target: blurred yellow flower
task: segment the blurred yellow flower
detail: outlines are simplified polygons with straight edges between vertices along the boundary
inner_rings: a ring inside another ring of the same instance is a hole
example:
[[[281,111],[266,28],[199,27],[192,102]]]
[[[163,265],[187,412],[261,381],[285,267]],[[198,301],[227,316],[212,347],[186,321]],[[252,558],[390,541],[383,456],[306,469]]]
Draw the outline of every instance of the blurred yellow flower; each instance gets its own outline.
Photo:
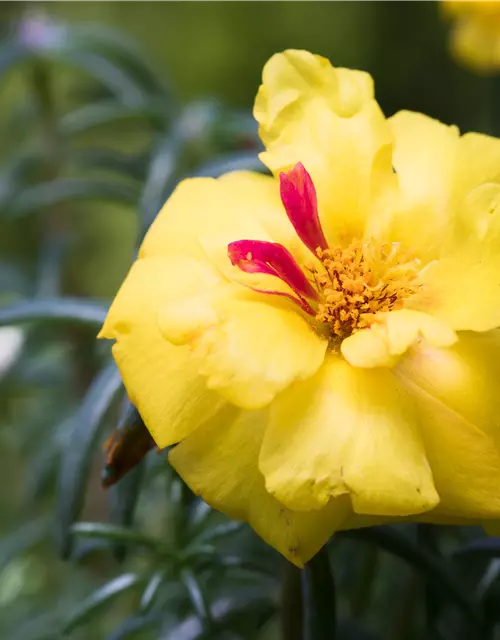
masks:
[[[374,98],[372,78],[364,72],[333,68],[327,60],[307,52],[290,50],[272,57],[266,65],[254,109],[266,151],[260,156],[275,177],[246,172],[183,181],[162,209],[142,245],[139,256],[117,296],[100,335],[116,340],[112,350],[129,394],[159,447],[177,444],[169,453],[172,464],[194,491],[219,510],[250,523],[260,536],[299,566],[315,554],[335,530],[396,518],[421,519],[432,522],[485,521],[500,517],[500,207],[500,140],[473,133],[460,136],[457,129],[417,113],[401,112],[386,120]]]
[[[456,58],[476,71],[487,72],[494,72],[500,70],[500,0],[443,0],[442,5],[445,15],[449,16],[454,22],[451,35],[451,49]]]

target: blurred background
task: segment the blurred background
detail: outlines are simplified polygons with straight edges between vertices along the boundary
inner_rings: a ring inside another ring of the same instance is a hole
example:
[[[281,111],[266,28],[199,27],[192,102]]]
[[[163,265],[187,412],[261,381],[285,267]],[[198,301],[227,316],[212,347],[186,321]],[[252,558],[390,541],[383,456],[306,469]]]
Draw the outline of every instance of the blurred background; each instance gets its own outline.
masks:
[[[182,640],[209,639],[301,640],[300,574],[254,536],[249,529],[210,511],[172,474],[164,455],[152,452],[110,489],[103,489],[104,443],[118,425],[116,438],[123,444],[134,421],[107,345],[94,340],[109,304],[127,271],[144,232],[178,181],[189,175],[217,175],[237,167],[264,171],[257,158],[260,147],[251,112],[263,65],[272,54],[286,48],[305,48],[329,58],[334,65],[363,69],[374,75],[378,100],[387,116],[402,108],[418,110],[465,130],[495,133],[495,106],[500,106],[498,78],[473,74],[448,55],[448,25],[437,2],[68,2],[46,3],[0,2],[0,473],[0,638],[7,640],[51,640],[63,637],[86,640]],[[328,548],[336,578],[337,638],[407,640],[421,638],[494,639],[499,613],[500,546],[479,529],[411,526],[379,528],[336,536]],[[138,450],[132,433],[129,451]]]

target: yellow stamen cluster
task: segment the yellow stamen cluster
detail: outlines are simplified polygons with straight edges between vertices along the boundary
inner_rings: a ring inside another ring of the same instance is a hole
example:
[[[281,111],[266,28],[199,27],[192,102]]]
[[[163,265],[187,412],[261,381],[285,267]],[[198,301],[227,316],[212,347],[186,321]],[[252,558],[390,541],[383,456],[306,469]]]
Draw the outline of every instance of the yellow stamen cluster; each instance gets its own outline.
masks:
[[[360,329],[370,326],[374,320],[377,313],[400,309],[404,299],[416,292],[417,288],[415,280],[418,269],[418,261],[408,259],[396,243],[375,247],[364,244],[360,241],[353,241],[349,246],[330,248],[325,250],[317,249],[317,255],[323,266],[311,268],[312,276],[321,297],[316,317],[318,322],[328,327],[332,337],[343,339]]]

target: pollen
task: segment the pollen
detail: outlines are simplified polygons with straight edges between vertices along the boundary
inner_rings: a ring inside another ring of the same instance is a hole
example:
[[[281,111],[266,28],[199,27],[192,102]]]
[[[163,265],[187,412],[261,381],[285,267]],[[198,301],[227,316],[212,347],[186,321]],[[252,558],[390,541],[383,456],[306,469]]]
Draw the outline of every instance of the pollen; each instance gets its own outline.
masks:
[[[375,247],[360,241],[353,241],[349,246],[315,250],[321,266],[309,268],[320,297],[316,317],[317,322],[328,327],[332,339],[344,339],[356,331],[370,326],[375,320],[378,313],[401,309],[405,299],[417,292],[418,286],[416,279],[419,269],[419,261],[412,259],[403,251],[398,243],[386,244]]]

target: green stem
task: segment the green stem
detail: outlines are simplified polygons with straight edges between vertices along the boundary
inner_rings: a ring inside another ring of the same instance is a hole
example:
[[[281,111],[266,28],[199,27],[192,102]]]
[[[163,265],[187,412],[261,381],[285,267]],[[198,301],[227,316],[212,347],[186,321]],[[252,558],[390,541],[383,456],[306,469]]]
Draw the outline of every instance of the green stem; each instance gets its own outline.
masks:
[[[373,546],[368,546],[361,552],[363,553],[361,570],[357,580],[357,585],[353,592],[350,603],[350,608],[351,618],[355,620],[360,620],[366,613],[369,609],[373,586],[376,578],[379,561],[379,555],[377,547]]]
[[[336,635],[336,604],[334,579],[327,550],[325,546],[304,568],[302,575],[302,596],[304,615],[303,640],[334,640]]]
[[[282,640],[302,640],[303,614],[301,591],[301,570],[288,562],[285,564],[283,576],[280,608],[281,630],[281,636]]]
[[[440,613],[441,605],[441,597],[440,590],[430,581],[425,577],[423,581],[425,612],[425,622],[426,632],[429,638],[436,637],[435,625]],[[425,524],[417,524],[417,539],[419,546],[427,552],[436,556],[440,556],[438,545],[438,540],[436,536],[436,531],[433,525]]]

